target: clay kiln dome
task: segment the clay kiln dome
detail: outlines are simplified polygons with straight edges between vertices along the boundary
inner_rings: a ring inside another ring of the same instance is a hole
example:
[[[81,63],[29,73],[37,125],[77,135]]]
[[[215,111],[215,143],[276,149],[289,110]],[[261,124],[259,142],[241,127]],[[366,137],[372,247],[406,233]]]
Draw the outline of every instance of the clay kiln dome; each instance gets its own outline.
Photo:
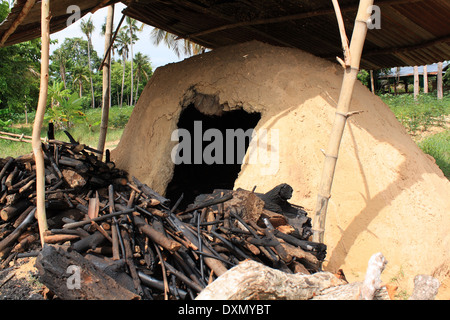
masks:
[[[218,115],[234,109],[241,109],[250,114],[258,112],[260,117],[255,129],[275,130],[279,136],[279,143],[271,149],[278,149],[277,171],[269,175],[261,174],[261,164],[243,164],[234,186],[251,190],[255,185],[257,192],[266,192],[281,183],[288,183],[295,189],[291,202],[305,207],[312,217],[324,158],[321,150],[327,145],[342,80],[342,70],[340,66],[295,49],[276,47],[257,42],[252,42],[223,48],[157,69],[140,97],[118,147],[111,153],[116,165],[134,175],[157,191],[164,194],[175,169],[170,155],[177,142],[171,140],[172,131],[176,130],[182,110],[193,104],[201,113]],[[389,262],[383,276],[385,282],[404,273],[402,286],[410,291],[414,276],[421,273],[430,274],[449,259],[450,233],[450,184],[431,158],[423,153],[410,138],[387,106],[361,84],[357,82],[350,111],[364,111],[350,118],[343,137],[328,212],[325,236],[328,252],[325,269],[332,271],[343,268],[349,281],[362,281],[370,255],[381,251]]]

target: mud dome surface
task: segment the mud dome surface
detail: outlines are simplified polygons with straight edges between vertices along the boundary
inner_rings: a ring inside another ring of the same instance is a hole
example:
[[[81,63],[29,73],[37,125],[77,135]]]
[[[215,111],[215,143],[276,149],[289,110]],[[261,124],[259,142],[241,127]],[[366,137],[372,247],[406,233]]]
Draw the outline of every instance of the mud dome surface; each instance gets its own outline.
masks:
[[[182,109],[194,104],[203,114],[216,114],[239,108],[249,113],[256,112],[262,114],[255,131],[264,128],[279,135],[278,142],[269,140],[270,150],[277,150],[277,159],[274,167],[261,163],[243,165],[234,186],[252,190],[256,185],[256,192],[266,192],[281,183],[288,183],[295,189],[291,202],[305,207],[312,219],[324,157],[321,149],[326,149],[342,82],[342,70],[340,66],[295,49],[274,47],[256,41],[217,50],[157,69],[140,97],[118,146],[111,154],[118,167],[127,171],[163,194],[172,178],[174,165],[171,159],[171,152],[177,142],[171,140],[171,134],[176,128]],[[414,276],[418,274],[435,274],[442,282],[440,297],[447,290],[450,235],[450,184],[431,158],[423,153],[411,139],[386,105],[361,84],[356,83],[350,111],[364,111],[349,119],[343,138],[326,221],[325,242],[329,248],[324,268],[332,272],[342,268],[350,282],[363,280],[369,257],[381,251],[389,262],[381,280],[386,282],[393,281],[404,291],[411,293]]]

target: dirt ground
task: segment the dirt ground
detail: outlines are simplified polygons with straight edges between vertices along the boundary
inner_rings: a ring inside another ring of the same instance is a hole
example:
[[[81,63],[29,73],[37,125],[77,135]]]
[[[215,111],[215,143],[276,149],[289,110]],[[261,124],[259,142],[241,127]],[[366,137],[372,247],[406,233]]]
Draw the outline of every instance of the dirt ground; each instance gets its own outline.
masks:
[[[425,130],[420,130],[411,136],[412,139],[417,143],[418,143],[436,134],[443,132],[447,130],[450,130],[450,116],[446,116],[444,119],[444,123],[440,126],[436,126],[430,127]]]
[[[0,300],[45,300],[58,299],[43,284],[39,282],[38,272],[35,266],[35,257],[20,259],[9,267],[1,271],[0,272]],[[442,283],[436,298],[438,300],[450,300],[450,282],[448,279],[450,277],[450,268],[447,267],[437,271],[434,275],[441,279],[448,278]],[[409,297],[405,294],[394,289],[393,300],[403,300]],[[396,286],[395,280],[388,284],[392,286]]]
[[[35,258],[24,258],[18,260],[9,267],[1,271],[0,272],[0,300],[44,300],[45,286],[38,281],[37,270],[35,267]]]

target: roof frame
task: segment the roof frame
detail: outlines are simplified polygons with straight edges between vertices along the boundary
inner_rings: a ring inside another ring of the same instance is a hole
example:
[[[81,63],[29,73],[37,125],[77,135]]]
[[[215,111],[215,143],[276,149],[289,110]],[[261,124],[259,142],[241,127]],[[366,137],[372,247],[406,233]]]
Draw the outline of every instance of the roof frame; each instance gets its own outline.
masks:
[[[256,0],[217,1],[212,0],[58,0],[52,2],[51,33],[67,28],[67,19],[71,16],[65,12],[68,5],[78,5],[81,9],[81,16],[117,2],[123,2],[127,7],[122,11],[125,15],[212,49],[254,40],[265,42],[274,45],[298,48],[317,56],[333,61],[342,54],[340,38],[331,1],[327,0],[267,0],[263,2]],[[367,69],[375,69],[400,66],[422,65],[450,59],[450,35],[447,28],[450,23],[450,2],[446,0],[375,0],[374,4],[381,8],[382,22],[382,30],[369,30],[362,58],[361,67]],[[15,4],[9,16],[0,25],[0,40],[6,46],[30,40],[39,37],[38,13],[41,0],[16,0]],[[342,14],[348,36],[352,34],[351,26],[355,18],[359,0],[339,0]],[[35,1],[34,5],[26,15],[25,4]]]
[[[278,17],[273,18],[261,19],[240,22],[229,24],[206,30],[200,31],[192,34],[188,34],[184,37],[192,40],[193,38],[213,33],[220,31],[228,30],[240,27],[246,27],[258,25],[262,25],[285,22],[289,21],[298,20],[320,16],[327,15],[333,15],[336,13],[332,7],[331,9],[316,10],[302,13]],[[417,2],[421,0],[382,0],[377,2],[378,6]],[[356,12],[358,6],[353,4],[340,8],[341,12]]]

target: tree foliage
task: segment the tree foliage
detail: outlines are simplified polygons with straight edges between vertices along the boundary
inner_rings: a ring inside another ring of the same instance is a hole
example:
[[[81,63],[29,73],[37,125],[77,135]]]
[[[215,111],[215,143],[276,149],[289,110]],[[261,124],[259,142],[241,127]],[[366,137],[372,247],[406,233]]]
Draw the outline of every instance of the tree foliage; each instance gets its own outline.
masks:
[[[100,80],[99,82],[100,73],[97,71],[101,61],[96,51],[90,48],[89,41],[76,36],[75,38],[66,38],[59,48],[55,49],[50,57],[50,81],[55,81],[62,82],[65,88],[78,93],[80,97],[86,97],[83,100],[83,107],[92,106],[94,100],[96,105],[101,104],[101,97],[102,85]],[[92,90],[94,93],[94,99],[92,99]],[[92,75],[92,89],[90,81]],[[91,71],[89,66],[91,66],[92,72]]]
[[[131,79],[131,62],[126,60],[124,68],[122,61],[119,60],[112,63],[111,74],[111,105],[121,105],[122,89],[122,80],[124,77],[124,84],[130,83]],[[139,97],[152,73],[152,69],[149,62],[142,64],[138,62],[141,65],[137,66],[137,61],[135,57],[134,61],[135,65],[134,72],[134,76],[135,86],[134,93],[135,97],[132,99],[136,101],[136,90],[138,90],[137,96]],[[123,105],[128,105],[131,97],[131,86],[125,85],[123,92]],[[140,72],[140,78],[136,76],[137,72]],[[139,86],[137,87],[138,78],[139,80]],[[147,78],[143,75],[146,74]],[[125,74],[123,73],[125,69]]]
[[[94,90],[95,106],[100,108],[102,96],[102,69],[99,71],[101,60],[96,51],[89,47],[89,41],[81,38],[66,38],[62,44],[54,51],[50,58],[50,88],[53,83],[57,83],[61,90],[66,88],[70,94],[76,92],[79,98],[81,97],[82,108],[85,109],[92,106],[92,94],[90,84],[90,74],[92,74],[92,81]],[[131,99],[131,90],[130,86],[131,78],[131,64],[128,56],[130,43],[128,34],[125,31],[122,36],[120,32],[116,39],[115,50],[117,54],[113,58],[111,68],[111,99],[112,105],[120,105],[122,94],[122,82],[123,84],[123,103],[128,104]],[[138,97],[149,78],[152,74],[152,68],[148,57],[137,52],[134,62],[134,100]],[[89,61],[91,64],[92,73],[89,70]]]
[[[32,110],[36,106],[39,93],[40,65],[39,63],[40,53],[40,39],[6,47],[0,49],[0,109],[8,109],[10,113],[23,111],[26,105]]]
[[[65,97],[61,95],[56,95],[55,98],[57,100],[57,104],[54,105],[46,110],[46,114],[45,119],[48,122],[54,122],[56,129],[68,129],[74,126],[78,122],[86,120],[86,115],[82,111],[82,97],[81,99],[75,91],[69,97]],[[58,87],[62,89],[62,86]]]
[[[94,49],[91,42],[95,29],[91,19],[82,20],[81,29],[86,38],[79,37],[67,38],[61,43],[53,42],[59,45],[50,55],[49,94],[47,109],[47,118],[55,122],[59,127],[67,127],[78,121],[86,121],[81,111],[91,107],[101,107],[102,101],[102,69],[100,69],[101,58]],[[11,123],[9,119],[17,120],[26,110],[30,112],[36,109],[39,96],[41,43],[40,38],[11,46],[0,48],[0,118],[3,127]],[[136,101],[152,74],[152,69],[149,57],[137,52],[134,58],[130,56],[130,46],[138,40],[136,33],[142,29],[136,25],[136,21],[130,19],[117,38],[114,50],[117,54],[112,60],[111,100],[113,105],[120,105],[121,100],[125,105]],[[0,0],[0,22],[4,20],[10,11],[9,3],[4,0]],[[130,66],[133,60],[134,67]]]
[[[150,32],[150,37],[153,41],[155,45],[159,45],[159,44],[163,43],[170,49],[179,57],[183,54],[186,56],[190,56],[199,54],[204,52],[208,49],[187,39],[183,39],[173,34],[161,29],[155,28]]]
[[[86,35],[88,42],[88,58],[89,76],[91,88],[92,104],[92,108],[95,108],[95,96],[93,84],[93,79],[91,62],[90,51],[92,48],[92,36],[93,32],[95,29],[95,27],[92,21],[91,17],[90,16],[88,20],[82,20],[81,23],[81,31]]]
[[[9,7],[9,3],[6,1],[2,0],[0,3],[0,21],[3,21],[7,16],[10,10]]]
[[[0,119],[6,121],[11,118],[17,113],[23,113],[26,107],[30,110],[36,108],[39,92],[40,66],[40,51],[41,43],[39,39],[30,41],[11,46],[0,48]],[[5,1],[0,1],[0,21],[4,20],[9,12],[9,4]]]

